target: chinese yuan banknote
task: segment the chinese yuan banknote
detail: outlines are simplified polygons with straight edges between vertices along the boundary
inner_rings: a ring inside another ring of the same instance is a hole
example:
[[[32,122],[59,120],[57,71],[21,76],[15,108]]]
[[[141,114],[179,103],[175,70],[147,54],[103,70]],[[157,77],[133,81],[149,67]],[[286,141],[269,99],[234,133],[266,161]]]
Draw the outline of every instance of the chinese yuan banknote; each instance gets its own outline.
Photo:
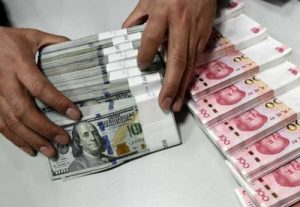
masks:
[[[194,71],[195,77],[193,82],[190,88],[190,94],[193,100],[196,101],[212,93],[216,92],[237,82],[243,79],[262,71],[268,67],[274,66],[284,61],[284,57],[291,53],[291,49],[283,47],[281,43],[277,41],[270,37],[267,38],[267,39],[261,42],[256,45],[246,49],[240,52],[239,51],[229,54],[214,61],[210,62],[206,64],[197,66]]]
[[[295,206],[299,205],[300,197],[299,195],[300,191],[300,159],[298,158],[262,177],[252,183],[245,182],[239,174],[231,164],[227,160],[226,163],[234,177],[242,186],[246,191],[257,207],[284,207]]]
[[[278,130],[289,123],[297,119],[297,113],[291,108],[287,105],[283,103],[280,99],[275,98],[256,107],[229,121],[225,122],[207,130],[208,133],[214,142],[216,142],[221,151],[226,154],[240,149],[248,146],[252,144],[270,134]]]
[[[292,204],[297,203],[300,199],[300,159],[295,159],[295,160],[260,178],[251,184],[248,184],[248,189],[247,189],[251,196],[255,199],[256,203],[260,206],[277,207],[289,206]]]
[[[266,28],[265,28],[255,21],[246,15],[242,14],[238,16],[222,23],[223,24],[216,25],[215,28],[217,30],[224,36],[234,45],[237,50],[241,50],[253,45],[254,45],[263,40],[267,38],[267,33]]]
[[[226,8],[225,8],[221,10],[219,16],[218,14],[214,22],[215,25],[219,24],[227,20],[237,16],[244,12],[245,6],[244,2],[240,0],[231,0]]]
[[[217,59],[236,50],[236,49],[240,50],[248,47],[257,43],[261,41],[267,37],[266,29],[265,29],[256,22],[247,16],[243,14],[224,22],[221,24],[215,26],[212,32],[209,40],[205,48],[203,53],[198,57],[197,61],[197,65],[205,64],[206,63]]]
[[[284,126],[294,121],[296,121],[300,111],[300,99],[299,95],[300,91],[300,87],[299,86],[281,95],[276,98],[263,103],[256,107],[229,121],[223,123],[211,128],[207,129],[207,132],[214,142],[216,142],[218,147],[225,153],[232,153],[233,151],[241,149],[243,147],[247,147],[262,139],[278,130]]]
[[[248,194],[244,188],[240,187],[236,189],[235,190],[236,195],[242,206],[243,207],[257,207],[256,205]]]
[[[211,127],[234,117],[258,105],[263,102],[281,94],[285,91],[299,84],[300,70],[293,64],[287,61],[268,70],[247,78],[237,83],[219,91],[202,98],[195,102],[189,99],[188,106],[191,111],[197,118],[200,123],[205,127]]]
[[[250,146],[232,153],[228,157],[235,167],[239,172],[246,180],[250,182],[259,178],[271,172],[277,168],[294,159],[300,156],[300,124],[299,120],[289,124],[285,127]]]
[[[284,126],[292,122],[297,120],[298,115],[300,111],[300,99],[299,95],[300,91],[300,86],[299,86],[281,95],[276,98],[263,103],[256,107],[231,120],[218,125],[212,128],[207,129],[207,132],[220,149],[225,153],[230,153],[243,147],[247,147],[280,129]]]

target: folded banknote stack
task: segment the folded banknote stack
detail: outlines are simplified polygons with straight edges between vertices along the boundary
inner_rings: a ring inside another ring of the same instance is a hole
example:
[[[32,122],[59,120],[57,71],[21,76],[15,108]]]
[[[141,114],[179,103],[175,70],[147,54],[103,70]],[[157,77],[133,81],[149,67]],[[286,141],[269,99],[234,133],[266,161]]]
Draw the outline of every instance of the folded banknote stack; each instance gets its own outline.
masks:
[[[291,53],[291,49],[267,34],[267,30],[254,20],[244,14],[241,14],[215,25],[213,32],[203,56],[199,57],[194,71],[195,77],[189,91],[189,97],[187,101],[187,106],[199,126],[225,156],[227,165],[243,188],[237,189],[236,193],[243,206],[257,206],[272,207],[297,206],[300,201],[300,88],[300,68],[286,59]]]
[[[57,113],[50,107],[36,99],[37,105],[49,119],[66,130],[72,139],[69,145],[62,145],[53,143],[58,152],[58,160],[49,160],[49,170],[51,179],[66,179],[73,178],[109,169],[141,156],[181,144],[176,124],[172,113],[163,112],[158,105],[158,95],[162,85],[162,79],[164,71],[164,59],[162,54],[158,53],[150,67],[144,72],[140,71],[137,64],[137,55],[143,31],[146,26],[142,25],[131,28],[106,32],[43,48],[38,57],[38,63],[43,73],[55,87],[79,107],[82,113],[82,119],[77,122],[71,120]],[[223,51],[234,51],[234,44],[239,44],[239,38],[233,38],[231,43],[215,30],[214,34],[217,38],[213,37],[205,53],[200,59],[204,60],[211,55],[221,56]],[[232,1],[228,7],[222,11],[216,20],[216,25],[241,14],[245,5],[239,1]],[[220,47],[214,47],[215,42],[224,49],[218,55],[215,51]],[[262,39],[266,33],[262,32],[258,34]],[[242,49],[248,45],[241,45]]]

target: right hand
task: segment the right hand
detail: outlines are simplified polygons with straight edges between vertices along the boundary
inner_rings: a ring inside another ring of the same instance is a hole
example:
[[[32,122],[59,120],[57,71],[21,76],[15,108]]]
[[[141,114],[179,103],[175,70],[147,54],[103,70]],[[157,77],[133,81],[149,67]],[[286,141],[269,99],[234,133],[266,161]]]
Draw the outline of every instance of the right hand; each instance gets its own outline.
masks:
[[[57,154],[55,149],[52,144],[54,142],[61,144],[65,144],[69,143],[70,139],[69,135],[64,130],[47,119],[37,108],[32,97],[35,97],[55,109],[59,112],[66,115],[73,120],[79,120],[81,116],[79,109],[68,99],[64,96],[53,86],[47,80],[40,71],[35,62],[35,56],[37,52],[42,46],[67,41],[68,39],[64,37],[53,35],[36,30],[28,29],[20,29],[0,27],[0,133],[17,146],[30,155],[35,156],[38,151],[49,158],[55,158]]]

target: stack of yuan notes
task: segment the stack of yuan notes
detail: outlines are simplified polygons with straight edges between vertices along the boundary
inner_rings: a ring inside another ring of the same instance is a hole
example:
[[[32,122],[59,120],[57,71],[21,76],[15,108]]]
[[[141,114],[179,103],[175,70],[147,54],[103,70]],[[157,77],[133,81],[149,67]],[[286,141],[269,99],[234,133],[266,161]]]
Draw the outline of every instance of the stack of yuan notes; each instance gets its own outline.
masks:
[[[199,56],[194,72],[194,78],[189,90],[189,95],[186,105],[200,127],[222,153],[231,172],[243,188],[236,189],[236,193],[243,206],[254,207],[278,207],[299,206],[300,198],[300,68],[287,59],[291,53],[292,49],[267,34],[266,29],[254,20],[244,14],[239,14],[215,25],[211,38],[203,55]]]

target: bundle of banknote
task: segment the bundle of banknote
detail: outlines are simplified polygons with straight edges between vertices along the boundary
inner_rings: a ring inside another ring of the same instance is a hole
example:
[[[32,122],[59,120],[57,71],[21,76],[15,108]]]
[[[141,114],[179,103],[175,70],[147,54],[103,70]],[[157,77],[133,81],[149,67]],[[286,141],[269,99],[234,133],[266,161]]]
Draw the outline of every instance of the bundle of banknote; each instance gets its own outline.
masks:
[[[237,170],[247,181],[251,182],[273,171],[277,168],[293,160],[300,156],[299,140],[300,136],[300,131],[299,122],[298,120],[291,123],[279,130],[248,147],[235,152],[229,154],[228,158]]]
[[[193,100],[196,101],[208,95],[218,91],[239,81],[250,76],[258,73],[284,61],[287,56],[291,53],[291,48],[285,46],[281,43],[274,39],[269,37],[261,42],[255,45],[245,49],[241,51],[236,51],[226,55],[218,59],[196,67],[194,71],[195,75],[195,79],[191,85],[190,94]]]
[[[217,16],[215,20],[215,24],[219,24],[226,20],[231,19],[239,15],[244,12],[245,6],[243,1],[239,0],[232,0],[227,4],[225,9],[220,10],[220,12]]]
[[[243,187],[240,187],[235,189],[235,193],[242,206],[243,207],[257,207],[257,206],[251,198],[247,192]],[[297,203],[290,206],[291,207],[300,207],[300,202]]]
[[[228,162],[226,160],[226,163],[237,181],[238,181],[245,190],[247,194],[244,193],[243,200],[247,200],[248,205],[252,201],[255,206],[285,207],[292,206],[299,206],[300,180],[300,159],[298,158],[278,168],[270,173],[265,175],[252,183],[246,182],[243,179],[233,166]]]
[[[201,124],[203,127],[212,127],[221,123],[222,122],[229,120],[264,102],[281,94],[288,90],[293,88],[300,83],[300,70],[293,64],[287,61],[260,73],[254,76],[250,76],[230,86],[209,95],[196,101],[190,100],[188,102],[189,109]]]
[[[273,99],[271,99],[244,113],[230,120],[217,125],[214,127],[207,129],[207,133],[214,142],[216,143],[220,150],[226,154],[236,151],[249,146],[280,129],[288,124],[297,120],[300,112],[300,96],[299,98],[300,90],[300,86],[297,87]]]
[[[71,142],[66,145],[53,144],[58,152],[58,160],[49,160],[49,170],[51,179],[68,178],[73,178],[109,169],[141,156],[177,145],[181,143],[175,120],[171,112],[166,113],[161,110],[158,104],[158,95],[162,85],[162,72],[164,68],[164,62],[158,55],[147,72],[141,72],[137,66],[137,51],[144,26],[139,26],[133,28],[104,33],[85,38],[47,47],[42,50],[39,56],[39,64],[42,71],[52,84],[79,107],[82,113],[82,120],[75,122],[59,114],[50,107],[37,100],[37,104],[49,119],[66,130],[71,138]]]
[[[197,58],[197,65],[201,65],[208,62],[208,61],[212,61],[217,59],[236,50],[241,50],[246,48],[267,38],[267,33],[265,28],[247,16],[243,14],[218,24],[213,28],[211,36],[206,46],[202,55]]]
[[[48,118],[64,128],[72,138],[71,144],[63,146],[55,144],[59,154],[58,160],[55,161],[49,160],[50,174],[52,179],[80,176],[108,169],[149,153],[164,149],[180,144],[180,141],[174,119],[171,113],[167,114],[161,111],[157,103],[157,97],[159,92],[159,88],[149,90],[146,94],[140,95],[133,98],[126,98],[113,101],[100,103],[89,100],[80,108],[83,115],[81,121],[75,122],[53,112],[47,113]],[[162,128],[166,130],[159,130]]]
[[[211,37],[213,47],[208,44],[204,54],[212,47],[211,54],[198,57],[198,63],[194,70],[195,76],[189,92],[190,96],[186,104],[189,110],[195,118],[196,122],[223,154],[233,175],[244,188],[237,189],[236,193],[243,206],[252,207],[256,206],[265,207],[299,206],[300,198],[300,158],[300,96],[300,68],[285,59],[291,54],[291,48],[268,36],[265,28],[255,21],[243,14],[240,14],[220,24],[216,24]]]

